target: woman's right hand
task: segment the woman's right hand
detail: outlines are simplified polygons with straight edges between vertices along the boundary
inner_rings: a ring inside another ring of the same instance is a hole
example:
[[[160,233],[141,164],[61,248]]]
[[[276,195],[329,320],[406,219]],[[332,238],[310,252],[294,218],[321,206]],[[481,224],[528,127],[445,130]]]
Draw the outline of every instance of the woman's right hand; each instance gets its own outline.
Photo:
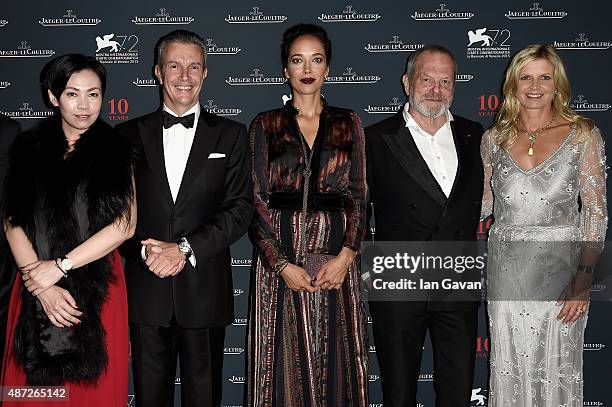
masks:
[[[81,316],[83,313],[79,310],[75,300],[67,290],[57,286],[52,286],[47,290],[38,295],[37,297],[41,303],[47,316],[53,325],[59,328],[70,327],[81,322],[77,317]]]
[[[287,286],[291,289],[295,291],[302,291],[315,292],[320,288],[311,286],[312,278],[308,274],[303,268],[293,264],[289,263],[282,270],[280,274],[283,278]]]

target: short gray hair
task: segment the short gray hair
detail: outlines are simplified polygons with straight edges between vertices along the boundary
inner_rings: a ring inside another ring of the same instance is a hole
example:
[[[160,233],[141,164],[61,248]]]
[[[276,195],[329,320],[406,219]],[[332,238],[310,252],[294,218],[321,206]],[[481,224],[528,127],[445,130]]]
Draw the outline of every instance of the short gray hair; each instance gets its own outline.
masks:
[[[155,47],[155,65],[159,66],[163,66],[163,53],[168,44],[176,42],[180,43],[193,44],[199,46],[202,52],[203,56],[204,67],[206,67],[207,54],[206,51],[206,45],[204,39],[197,34],[193,32],[185,30],[175,30],[161,37],[158,41]]]
[[[409,79],[412,79],[416,68],[416,61],[420,55],[426,52],[437,53],[441,53],[449,56],[453,63],[453,74],[456,75],[457,71],[457,66],[455,58],[453,54],[446,47],[436,44],[431,44],[423,47],[411,53],[407,60],[406,65],[406,69],[405,73]],[[453,80],[454,83],[454,77]]]

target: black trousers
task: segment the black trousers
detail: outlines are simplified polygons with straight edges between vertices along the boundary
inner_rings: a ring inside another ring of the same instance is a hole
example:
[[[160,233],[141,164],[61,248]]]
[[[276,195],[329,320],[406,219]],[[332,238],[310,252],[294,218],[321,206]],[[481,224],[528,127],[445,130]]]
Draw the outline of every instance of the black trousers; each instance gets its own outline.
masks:
[[[180,363],[181,389],[181,407],[203,407],[220,406],[222,399],[222,374],[225,327],[190,329],[181,328],[175,323],[170,327],[165,327],[130,324],[132,359],[136,407],[169,407],[173,406],[177,355]]]
[[[464,407],[470,405],[475,359],[477,328],[477,309],[470,311],[428,311],[425,303],[413,302],[371,302],[370,306],[375,344],[380,371],[383,394],[383,403],[385,407],[414,407],[417,402],[417,387],[423,346],[426,333],[429,329],[433,349],[434,365],[434,388],[436,395],[435,407]]]

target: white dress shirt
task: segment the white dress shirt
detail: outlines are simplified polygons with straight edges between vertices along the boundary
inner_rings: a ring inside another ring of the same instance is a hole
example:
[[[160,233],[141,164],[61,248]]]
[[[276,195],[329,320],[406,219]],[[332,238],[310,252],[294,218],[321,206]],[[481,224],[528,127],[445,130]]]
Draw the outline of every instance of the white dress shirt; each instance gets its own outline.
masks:
[[[185,116],[195,112],[194,126],[190,128],[186,128],[181,124],[176,124],[169,128],[162,128],[163,134],[163,147],[165,167],[168,181],[174,203],[176,201],[193,142],[201,110],[199,102],[181,116]],[[196,259],[193,253],[188,259],[194,268],[196,265]],[[164,104],[163,110],[175,116],[179,116]],[[145,247],[143,246],[141,254],[145,259]]]
[[[163,128],[163,146],[165,166],[168,180],[173,200],[175,203],[178,194],[185,169],[195,134],[200,114],[200,106],[199,103],[193,107],[181,116],[185,116],[195,112],[194,126],[188,129],[181,124],[176,124],[167,129]],[[178,116],[164,104],[163,110],[175,116]]]
[[[403,116],[415,143],[421,155],[425,161],[430,171],[447,197],[449,196],[456,176],[458,160],[450,123],[453,119],[452,114],[447,110],[447,121],[433,136],[422,129],[409,113],[409,105],[407,102],[403,111]]]

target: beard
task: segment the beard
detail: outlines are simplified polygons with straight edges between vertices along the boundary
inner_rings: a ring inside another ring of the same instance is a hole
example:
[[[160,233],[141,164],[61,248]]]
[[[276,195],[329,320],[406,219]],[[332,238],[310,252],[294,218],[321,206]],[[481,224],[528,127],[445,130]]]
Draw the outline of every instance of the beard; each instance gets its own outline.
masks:
[[[413,94],[415,92],[411,92],[408,96],[409,101],[409,105],[426,118],[437,118],[443,115],[450,107],[452,101],[452,97],[449,99],[439,93],[430,93],[422,96],[420,100],[416,100]],[[427,105],[427,99],[439,102],[436,106],[431,107]]]

